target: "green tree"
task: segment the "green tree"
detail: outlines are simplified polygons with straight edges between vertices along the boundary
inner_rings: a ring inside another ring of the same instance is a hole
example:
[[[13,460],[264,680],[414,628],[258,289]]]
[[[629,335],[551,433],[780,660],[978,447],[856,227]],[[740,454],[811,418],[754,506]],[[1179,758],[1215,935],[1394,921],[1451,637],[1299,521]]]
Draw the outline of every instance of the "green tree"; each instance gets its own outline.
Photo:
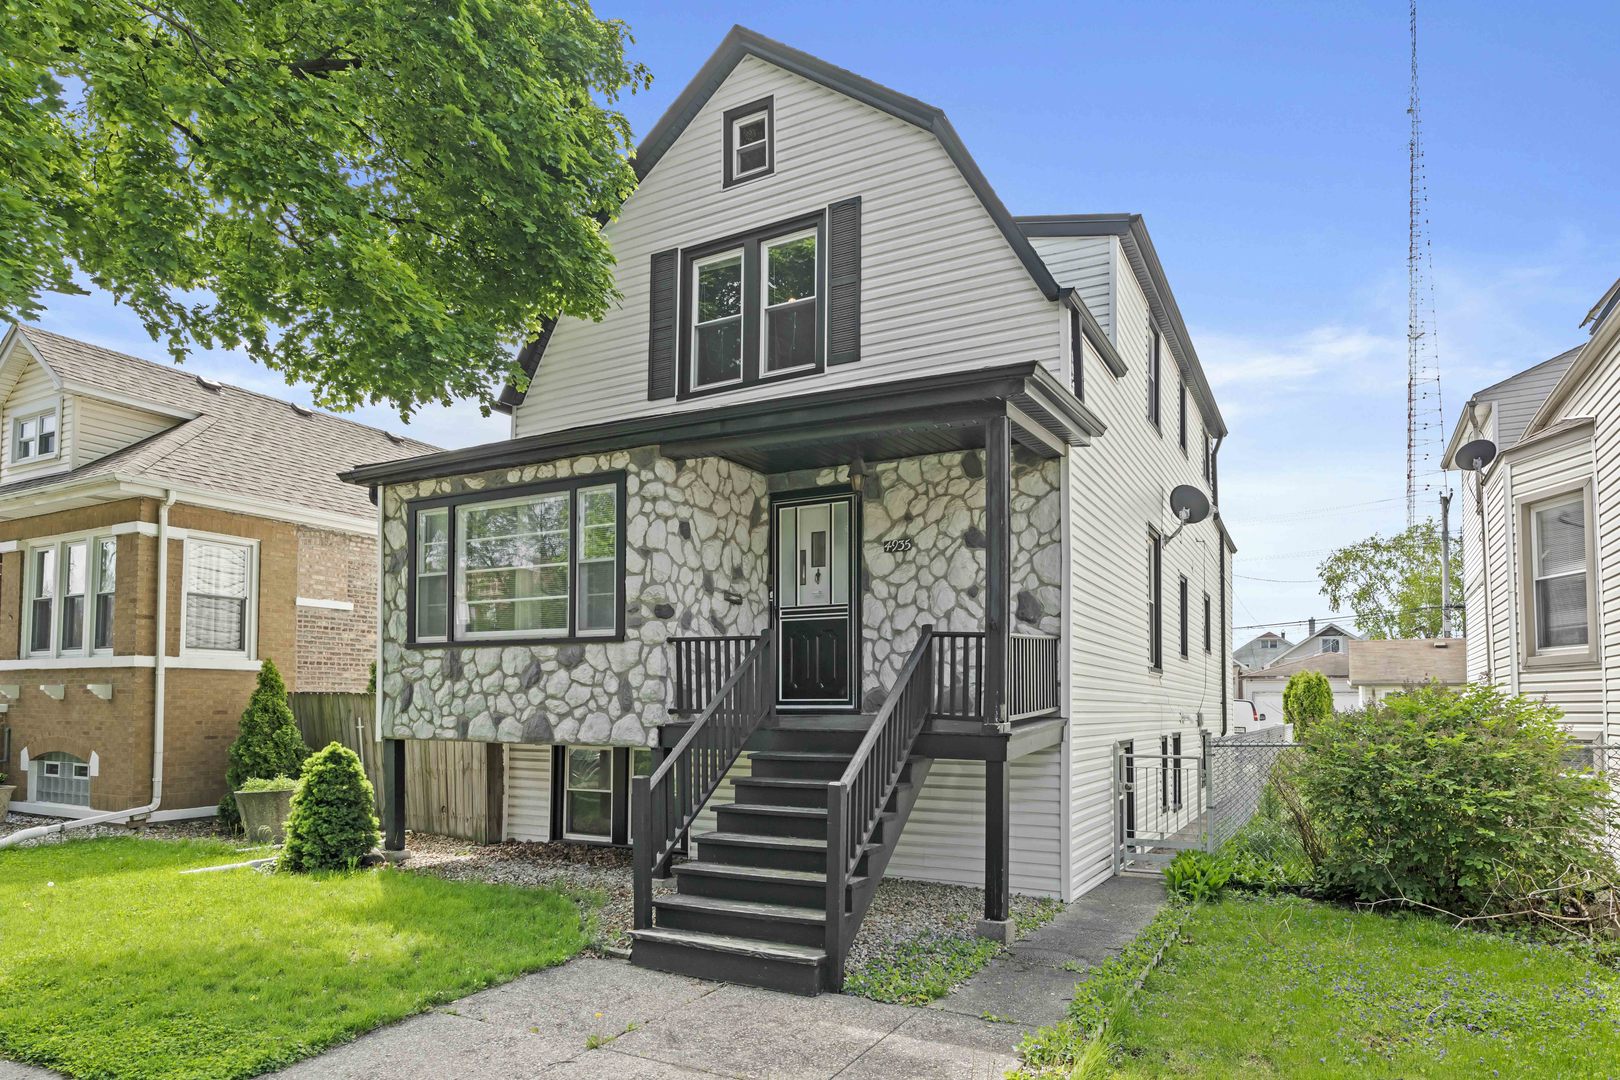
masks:
[[[281,864],[293,871],[351,869],[380,843],[380,836],[375,810],[375,793],[356,754],[336,741],[310,756],[291,803]]]
[[[475,4],[380,0],[358,5],[314,0],[0,0],[0,273],[0,317],[34,318],[45,292],[78,292],[84,280],[112,292],[181,360],[191,343],[238,348],[288,378],[313,383],[318,402],[338,409],[388,399],[406,415],[417,405],[463,397],[490,403],[506,378],[523,381],[512,352],[557,314],[599,318],[614,297],[612,258],[600,227],[634,187],[628,124],[611,103],[650,82],[643,67],[625,62],[626,27],[570,0],[483,0]]]
[[[250,779],[268,779],[280,776],[297,777],[304,762],[310,753],[291,711],[284,682],[272,660],[266,659],[261,666],[254,691],[239,723],[239,735],[228,750],[229,762],[226,773],[227,791],[219,806],[219,817],[228,828],[235,829],[241,824],[233,793]]]
[[[1334,707],[1332,689],[1325,675],[1316,671],[1300,671],[1291,676],[1285,686],[1282,697],[1285,721],[1295,726],[1297,737],[1312,725],[1333,715]]]
[[[1441,533],[1436,523],[1429,519],[1389,538],[1378,534],[1333,552],[1318,567],[1322,593],[1336,610],[1347,608],[1353,613],[1358,629],[1370,638],[1411,638],[1438,637],[1441,631]],[[1452,560],[1452,592],[1455,597],[1462,596],[1461,560]],[[1460,632],[1460,608],[1454,624]]]

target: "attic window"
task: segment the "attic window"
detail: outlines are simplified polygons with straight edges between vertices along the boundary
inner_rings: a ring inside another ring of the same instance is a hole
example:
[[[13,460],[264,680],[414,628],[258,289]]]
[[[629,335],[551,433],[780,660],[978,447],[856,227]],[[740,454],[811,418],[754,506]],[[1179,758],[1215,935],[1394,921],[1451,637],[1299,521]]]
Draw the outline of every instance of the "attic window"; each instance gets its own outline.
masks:
[[[58,449],[58,414],[56,405],[52,404],[49,408],[18,416],[13,420],[12,443],[12,464],[19,464],[43,460],[56,457]]]
[[[765,98],[727,111],[724,115],[724,143],[725,147],[724,186],[728,186],[771,174],[774,170],[774,111],[772,98]]]

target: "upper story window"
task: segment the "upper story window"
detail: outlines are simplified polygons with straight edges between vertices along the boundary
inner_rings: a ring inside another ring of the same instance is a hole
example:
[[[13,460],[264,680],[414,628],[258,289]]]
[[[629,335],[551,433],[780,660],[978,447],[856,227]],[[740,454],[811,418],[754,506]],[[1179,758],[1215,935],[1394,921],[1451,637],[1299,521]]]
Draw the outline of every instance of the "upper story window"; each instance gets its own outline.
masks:
[[[1322,653],[1341,653],[1343,650],[1343,639],[1335,636],[1323,637],[1320,643]]]
[[[1156,327],[1150,327],[1149,353],[1147,367],[1148,387],[1147,414],[1148,418],[1155,428],[1161,428],[1161,335]]]
[[[1184,382],[1179,382],[1178,387],[1178,420],[1179,446],[1185,455],[1188,448],[1188,402],[1186,386]]]
[[[1069,311],[1069,338],[1072,385],[1076,398],[1084,402],[1084,344],[1081,312],[1076,308],[1071,307]]]
[[[1588,494],[1583,490],[1525,505],[1521,521],[1528,531],[1525,544],[1527,599],[1531,630],[1527,662],[1588,662],[1595,659],[1594,607],[1591,591],[1593,553],[1588,523]]]
[[[257,565],[257,545],[250,542],[190,536],[184,544],[184,600],[182,608],[182,651],[247,657],[253,656]]]
[[[726,111],[724,115],[725,166],[723,183],[726,187],[771,174],[774,170],[774,104],[772,98],[766,98]]]
[[[553,484],[437,499],[414,506],[411,512],[411,641],[420,644],[457,641],[532,639],[607,638],[622,634],[623,548],[621,534],[624,500],[623,476],[590,476]]]
[[[116,538],[83,536],[30,547],[27,557],[24,611],[26,644],[30,656],[69,656],[111,652],[115,598]]]
[[[48,459],[56,456],[58,451],[58,432],[59,414],[57,405],[53,404],[47,408],[17,416],[12,422],[12,464],[21,464]]]
[[[1159,532],[1150,527],[1148,537],[1148,616],[1149,630],[1148,653],[1150,668],[1155,671],[1162,670],[1162,544]]]
[[[820,371],[824,365],[823,295],[825,278],[822,218],[820,214],[691,251],[686,257],[684,307],[687,331],[683,336],[682,395],[698,394]]]

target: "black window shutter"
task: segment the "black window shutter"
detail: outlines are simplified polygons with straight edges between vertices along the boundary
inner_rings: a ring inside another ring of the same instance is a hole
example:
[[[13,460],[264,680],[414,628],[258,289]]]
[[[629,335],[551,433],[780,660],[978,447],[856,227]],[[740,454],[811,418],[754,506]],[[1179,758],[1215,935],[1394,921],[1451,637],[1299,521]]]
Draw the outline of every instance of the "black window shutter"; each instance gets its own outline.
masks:
[[[676,395],[677,372],[678,313],[677,292],[678,251],[671,250],[652,254],[650,278],[650,314],[648,348],[648,396],[650,400],[669,398]]]
[[[861,279],[861,200],[857,197],[829,205],[827,220],[827,364],[833,365],[857,362],[860,358]]]

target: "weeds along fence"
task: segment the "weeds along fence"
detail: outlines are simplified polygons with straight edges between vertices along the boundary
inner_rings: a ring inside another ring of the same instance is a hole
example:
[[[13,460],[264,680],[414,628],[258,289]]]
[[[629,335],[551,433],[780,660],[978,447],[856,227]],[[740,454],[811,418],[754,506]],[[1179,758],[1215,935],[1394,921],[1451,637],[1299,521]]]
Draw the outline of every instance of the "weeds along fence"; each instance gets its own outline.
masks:
[[[497,843],[502,839],[503,775],[502,746],[495,744],[455,741],[406,740],[406,827],[410,830],[456,837],[482,843]],[[291,693],[288,701],[307,744],[316,749],[336,741],[357,753],[380,801],[382,796],[382,748],[375,736],[375,695],[340,693]]]

